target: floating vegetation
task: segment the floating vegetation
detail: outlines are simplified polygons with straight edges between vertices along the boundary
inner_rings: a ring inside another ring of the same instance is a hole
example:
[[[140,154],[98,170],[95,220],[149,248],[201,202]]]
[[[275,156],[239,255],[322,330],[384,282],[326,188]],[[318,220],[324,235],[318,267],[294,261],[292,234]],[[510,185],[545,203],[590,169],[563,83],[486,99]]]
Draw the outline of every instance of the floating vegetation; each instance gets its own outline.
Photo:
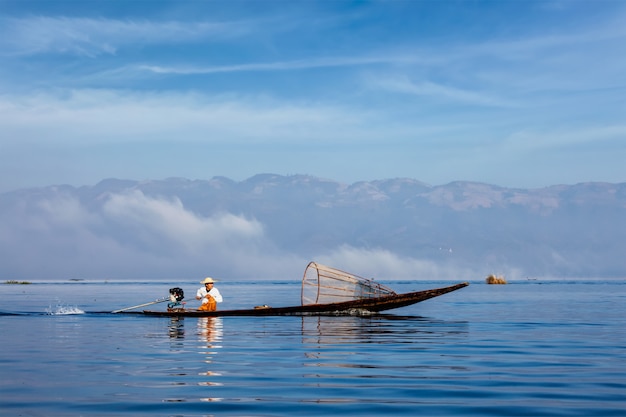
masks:
[[[28,281],[26,281],[8,280],[4,282],[6,283],[4,284],[17,285],[28,285],[32,283]]]
[[[507,284],[507,282],[503,276],[498,276],[491,274],[486,279],[486,283],[489,284]]]

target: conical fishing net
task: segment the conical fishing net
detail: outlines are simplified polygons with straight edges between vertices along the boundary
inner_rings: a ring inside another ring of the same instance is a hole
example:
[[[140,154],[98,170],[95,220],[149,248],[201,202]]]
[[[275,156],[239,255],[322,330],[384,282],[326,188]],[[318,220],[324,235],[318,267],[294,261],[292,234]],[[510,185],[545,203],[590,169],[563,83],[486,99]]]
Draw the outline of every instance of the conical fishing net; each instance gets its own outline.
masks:
[[[340,302],[371,298],[375,298],[383,296],[396,294],[394,291],[369,279],[364,278],[333,268],[312,262],[307,267],[304,274],[302,282],[302,290],[301,299],[302,305],[335,303]]]

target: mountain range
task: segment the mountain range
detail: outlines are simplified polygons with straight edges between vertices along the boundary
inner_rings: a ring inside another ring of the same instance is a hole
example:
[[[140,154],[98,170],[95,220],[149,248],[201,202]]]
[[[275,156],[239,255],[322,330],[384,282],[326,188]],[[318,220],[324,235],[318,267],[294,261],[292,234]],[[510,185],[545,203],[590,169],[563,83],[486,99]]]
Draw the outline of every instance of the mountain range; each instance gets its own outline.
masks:
[[[529,189],[507,188],[488,184],[459,181],[436,186],[405,178],[358,182],[350,184],[304,175],[260,174],[239,182],[220,176],[205,181],[174,178],[146,181],[107,179],[93,186],[60,185],[25,189],[0,194],[0,279],[65,279],[88,278],[119,279],[196,279],[212,274],[227,279],[299,279],[308,261],[314,260],[364,276],[380,279],[481,279],[493,272],[514,279],[553,277],[626,277],[626,183],[615,184],[594,182]]]

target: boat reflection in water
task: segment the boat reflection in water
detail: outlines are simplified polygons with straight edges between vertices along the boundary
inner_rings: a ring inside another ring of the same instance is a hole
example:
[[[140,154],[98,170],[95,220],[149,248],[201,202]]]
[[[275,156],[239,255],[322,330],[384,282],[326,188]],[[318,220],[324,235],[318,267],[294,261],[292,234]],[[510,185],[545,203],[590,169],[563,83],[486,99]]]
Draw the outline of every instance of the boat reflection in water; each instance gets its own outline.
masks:
[[[343,356],[346,360],[346,366],[353,367],[359,363],[359,355],[368,368],[373,364],[368,351],[357,345],[372,344],[372,352],[391,354],[395,352],[403,352],[403,356],[407,358],[406,351],[415,352],[437,349],[445,350],[446,346],[464,342],[468,335],[468,323],[464,321],[448,321],[416,316],[378,315],[367,317],[344,316],[340,317],[302,317],[302,341],[308,351],[305,356],[312,359],[328,359],[333,356],[332,367],[342,367],[338,358]],[[329,366],[314,361],[308,366]],[[348,345],[355,345],[354,352],[349,352]],[[419,366],[414,363],[410,366]]]
[[[458,354],[458,345],[467,343],[469,336],[469,323],[462,321],[445,321],[416,316],[375,315],[368,317],[302,317],[302,341],[304,353],[302,367],[309,370],[301,375],[306,387],[314,387],[320,395],[310,400],[316,403],[337,404],[359,403],[364,399],[353,393],[356,386],[360,389],[375,388],[375,392],[389,403],[406,401],[402,396],[398,397],[398,392],[418,392],[429,384],[435,373],[443,379],[456,380],[468,372],[467,358]]]
[[[184,318],[180,317],[171,317],[170,322],[168,327],[168,331],[170,338],[175,339],[183,339],[185,335],[184,322]]]
[[[204,363],[207,364],[207,371],[199,373],[199,375],[208,377],[207,380],[199,382],[198,385],[210,387],[213,386],[222,386],[223,384],[215,380],[222,375],[211,370],[211,366],[213,363],[213,358],[221,347],[223,332],[223,325],[222,318],[218,317],[202,317],[197,319],[197,333],[200,344],[200,353],[204,355]],[[204,397],[200,401],[211,402],[221,401],[221,398],[213,397]]]
[[[197,324],[199,340],[206,342],[207,349],[221,348],[220,342],[221,343],[223,332],[223,325],[222,318],[218,317],[201,317],[197,319]],[[206,352],[210,354],[216,352]]]

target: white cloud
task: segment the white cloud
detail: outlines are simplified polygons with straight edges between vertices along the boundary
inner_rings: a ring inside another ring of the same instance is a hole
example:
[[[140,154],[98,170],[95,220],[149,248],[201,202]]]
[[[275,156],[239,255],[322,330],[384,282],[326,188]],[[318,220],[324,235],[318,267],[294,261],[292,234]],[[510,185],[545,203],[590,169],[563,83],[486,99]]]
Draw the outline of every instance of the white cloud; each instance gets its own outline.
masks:
[[[472,279],[475,274],[467,269],[460,270],[458,267],[440,264],[432,261],[403,257],[384,249],[370,249],[354,247],[347,245],[343,245],[330,252],[318,255],[315,259],[323,264],[330,266],[367,278],[373,278],[380,282],[394,280],[423,279],[456,279],[463,280]]]
[[[263,238],[263,226],[258,222],[228,213],[224,213],[208,218],[199,216],[185,209],[180,200],[176,199],[171,201],[151,198],[138,191],[128,193],[111,195],[103,207],[103,211],[106,217],[116,222],[119,226],[133,230],[136,235],[155,241],[142,243],[169,248],[184,248],[191,254],[201,254],[212,248],[227,248],[232,251],[236,246],[242,247],[256,243]]]
[[[7,206],[0,217],[0,262],[3,274],[13,279],[57,279],[80,278],[103,279],[159,279],[182,280],[196,279],[208,274],[223,280],[249,279],[298,281],[309,261],[314,261],[380,282],[400,280],[474,280],[483,273],[455,265],[402,256],[381,248],[372,249],[343,245],[310,257],[279,249],[265,235],[264,226],[258,221],[229,213],[203,216],[186,209],[178,199],[166,199],[149,197],[137,190],[125,193],[100,196],[101,208],[84,206],[76,197],[60,192],[53,198],[44,197]]]
[[[281,253],[264,235],[263,225],[257,221],[228,213],[223,213],[210,217],[204,217],[189,211],[177,200],[167,200],[147,197],[138,191],[125,194],[111,194],[103,205],[102,210],[84,207],[77,198],[60,193],[60,197],[39,199],[36,204],[21,203],[14,206],[11,211],[5,210],[0,218],[0,258],[4,274],[22,279],[105,278],[180,278],[199,277],[210,272],[230,279],[249,278],[294,278],[288,266],[297,264],[303,269],[304,261],[296,261],[292,255]]]
[[[143,93],[113,90],[72,90],[59,95],[41,93],[20,97],[0,96],[0,123],[3,127],[4,134],[1,141],[6,142],[77,143],[81,144],[138,141],[170,141],[183,139],[187,142],[267,142],[328,141],[347,140],[366,139],[373,134],[368,127],[368,112],[361,113],[345,108],[324,104],[281,101],[260,97],[236,96],[232,95],[212,96],[190,93]]]
[[[36,207],[42,211],[29,217],[30,222],[29,226],[46,231],[55,233],[61,230],[76,232],[90,228],[100,223],[98,218],[88,211],[81,205],[80,201],[73,197],[67,196],[60,192],[58,198],[41,200]]]
[[[115,54],[119,47],[131,44],[169,44],[209,38],[222,39],[246,33],[248,24],[244,22],[185,22],[169,21],[163,22],[143,20],[124,20],[39,16],[24,18],[5,18],[0,20],[1,36],[0,46],[11,53],[27,55],[45,53],[73,54],[93,57],[102,54]]]
[[[393,92],[408,94],[418,96],[427,96],[436,99],[482,106],[501,107],[516,107],[519,105],[507,99],[499,98],[480,90],[474,91],[440,84],[429,81],[414,82],[405,76],[390,76],[383,78],[371,78],[368,85]]]
[[[282,61],[263,63],[250,63],[235,65],[207,66],[171,66],[149,65],[140,65],[132,68],[144,71],[153,72],[159,74],[174,74],[183,75],[206,74],[233,72],[280,71],[286,71],[306,69],[342,67],[349,67],[381,64],[410,63],[421,62],[424,60],[413,57],[392,54],[390,55],[356,56],[330,57],[310,57],[306,59],[287,61]]]
[[[574,126],[568,129],[523,130],[513,134],[501,142],[498,148],[503,150],[510,154],[519,154],[519,152],[533,152],[577,147],[581,145],[592,145],[594,149],[604,149],[603,144],[613,142],[620,145],[620,149],[624,147],[624,138],[626,138],[626,125],[605,125],[603,126],[587,126],[582,128]]]

